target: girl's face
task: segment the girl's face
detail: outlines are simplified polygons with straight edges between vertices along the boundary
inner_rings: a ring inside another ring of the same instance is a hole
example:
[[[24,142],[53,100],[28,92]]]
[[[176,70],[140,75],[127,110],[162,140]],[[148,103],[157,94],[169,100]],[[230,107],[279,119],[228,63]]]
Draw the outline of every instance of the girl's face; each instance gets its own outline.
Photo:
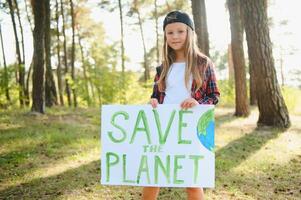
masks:
[[[187,25],[183,23],[177,22],[169,24],[165,27],[165,31],[166,41],[169,47],[170,46],[173,50],[178,51],[184,51],[187,35]]]

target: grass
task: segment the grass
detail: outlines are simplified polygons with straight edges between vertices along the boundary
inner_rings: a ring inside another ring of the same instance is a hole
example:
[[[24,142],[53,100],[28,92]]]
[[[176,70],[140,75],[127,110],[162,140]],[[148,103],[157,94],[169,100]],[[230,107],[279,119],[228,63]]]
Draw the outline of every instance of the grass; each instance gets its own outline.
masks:
[[[113,186],[106,186],[100,185],[100,147],[99,128],[100,114],[98,109],[80,109],[54,108],[47,111],[47,115],[30,115],[23,110],[1,111],[0,116],[0,199],[103,199],[108,200],[123,199],[128,200],[141,198],[141,187]],[[292,127],[285,131],[264,127],[257,130],[256,125],[258,113],[256,109],[252,107],[252,114],[247,118],[237,118],[233,116],[234,109],[218,107],[216,111],[216,189],[205,189],[206,199],[301,199],[301,112],[296,112],[291,115]],[[186,199],[185,190],[180,188],[161,188],[159,200],[180,199]]]

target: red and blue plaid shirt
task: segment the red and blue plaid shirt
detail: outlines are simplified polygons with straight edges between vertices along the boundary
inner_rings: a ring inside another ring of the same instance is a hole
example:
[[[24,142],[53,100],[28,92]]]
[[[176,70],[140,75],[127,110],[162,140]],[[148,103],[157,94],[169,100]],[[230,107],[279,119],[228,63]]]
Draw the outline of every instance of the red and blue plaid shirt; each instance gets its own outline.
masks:
[[[202,85],[200,89],[196,90],[197,85],[195,80],[193,80],[191,90],[191,97],[195,99],[200,104],[212,104],[216,105],[218,103],[218,99],[220,95],[218,88],[215,74],[212,62],[211,64],[209,64],[205,72],[203,81]],[[162,104],[164,100],[165,94],[165,92],[160,92],[158,86],[157,81],[159,80],[161,73],[162,69],[162,65],[156,68],[156,74],[154,80],[153,92],[151,96],[151,98],[155,98],[158,100],[159,104]]]

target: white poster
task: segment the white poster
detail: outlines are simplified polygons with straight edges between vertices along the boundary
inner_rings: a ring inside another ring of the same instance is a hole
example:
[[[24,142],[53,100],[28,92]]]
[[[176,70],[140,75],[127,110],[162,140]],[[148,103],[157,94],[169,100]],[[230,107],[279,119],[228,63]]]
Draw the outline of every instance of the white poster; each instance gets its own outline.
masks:
[[[102,105],[101,124],[101,183],[109,185],[161,186],[168,187],[205,187],[210,188],[214,187],[215,181],[214,127],[214,105],[199,105],[187,110],[183,110],[177,105],[159,105],[155,110],[149,105],[141,105],[137,106],[127,105]]]

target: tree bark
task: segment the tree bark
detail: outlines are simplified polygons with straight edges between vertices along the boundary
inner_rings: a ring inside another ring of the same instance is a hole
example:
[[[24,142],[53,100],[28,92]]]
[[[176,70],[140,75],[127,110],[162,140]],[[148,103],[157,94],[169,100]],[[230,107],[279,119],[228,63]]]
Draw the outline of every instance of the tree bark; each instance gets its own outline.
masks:
[[[57,70],[57,75],[58,87],[60,103],[61,106],[64,106],[63,90],[62,73],[61,63],[60,48],[60,43],[59,22],[59,7],[58,0],[56,0],[56,26],[57,32],[56,30],[57,44],[57,57],[58,61]]]
[[[249,67],[249,98],[250,105],[257,105],[256,92],[255,87],[256,87],[255,83],[255,79],[253,71],[253,67],[249,61],[248,67]],[[241,1],[240,2],[241,21],[243,32],[245,29],[244,14],[244,10]],[[250,55],[248,55],[249,56],[250,58]],[[249,52],[247,53],[249,54]]]
[[[32,69],[33,65],[33,58],[34,58],[32,55],[31,63],[29,67],[26,79],[25,90],[25,94],[26,102],[25,102],[28,107],[30,103],[29,92],[29,85],[31,74]],[[30,15],[28,11],[28,7],[27,2],[28,1],[24,0],[25,8],[27,19],[29,23],[30,27],[30,29],[33,35],[33,28],[32,21],[30,17]]]
[[[205,4],[205,0],[191,0],[191,2],[193,17],[195,25],[195,31],[198,37],[198,45],[200,49],[205,55],[210,56],[209,51],[209,40],[207,24],[206,8]]]
[[[147,57],[146,46],[145,42],[143,29],[141,17],[139,10],[137,8],[136,12],[138,16],[138,20],[140,31],[143,47],[144,57],[144,64],[143,62],[144,68],[144,80],[145,82],[150,79],[150,73],[148,65]]]
[[[83,47],[81,43],[81,38],[79,34],[78,37],[78,41],[80,49],[82,62],[83,73],[84,79],[84,83],[86,94],[87,104],[90,108],[91,104],[91,101],[89,91],[89,84],[88,86],[89,81],[87,73],[86,64],[84,56]]]
[[[124,27],[122,7],[121,0],[118,0],[119,14],[120,18],[120,22],[121,40],[121,63],[122,67],[121,82],[121,87],[123,88],[125,83],[125,56],[124,39]],[[121,89],[121,103],[125,103],[126,100],[125,95],[125,91],[124,89]]]
[[[45,3],[42,1],[37,0],[33,0],[31,1],[33,10],[34,18],[34,31],[33,36],[34,34],[34,54],[33,75],[33,79],[32,77],[33,82],[32,99],[33,101],[31,110],[37,112],[42,113],[46,112],[44,110],[44,39],[45,35],[44,31],[45,17]]]
[[[4,44],[2,34],[1,23],[0,25],[0,32],[1,46],[3,59],[4,69],[4,81],[5,93],[6,99],[9,103],[11,100],[9,90],[9,80],[7,68],[6,59],[4,48]]]
[[[63,0],[60,0],[61,4],[61,8],[62,22],[62,29],[64,41],[63,43],[64,55],[65,74],[65,76],[68,74],[68,70],[67,55],[67,46],[66,41],[65,24],[65,17],[64,13]],[[66,89],[67,98],[69,107],[72,106],[71,95],[70,86],[68,78],[69,77],[65,77],[65,83]]]
[[[16,70],[16,77],[19,87],[19,98],[20,106],[23,107],[24,105],[24,79],[21,77],[24,77],[24,63],[22,67],[21,51],[20,53],[19,41],[16,27],[16,23],[14,13],[14,8],[12,0],[7,0],[9,7],[11,17],[13,26],[14,33],[16,46],[16,55],[18,64],[18,68]]]
[[[249,82],[250,86],[250,105],[257,105],[256,89],[256,84],[253,66],[252,66],[250,62],[249,63],[249,70],[250,78]],[[249,52],[248,55],[250,58]]]
[[[14,0],[14,2],[16,9],[17,12],[16,12],[19,24],[19,26],[21,37],[22,56],[22,60],[21,65],[19,76],[20,84],[22,85],[21,87],[21,91],[23,98],[23,104],[24,102],[26,106],[29,106],[30,101],[29,98],[29,94],[30,93],[26,92],[25,81],[25,54],[24,39],[23,28],[21,20],[19,8],[17,0]]]
[[[159,48],[159,38],[158,23],[158,15],[157,4],[157,0],[155,0],[155,14],[154,12],[155,17],[155,21],[156,37],[156,55],[157,65],[159,65],[160,58],[159,51],[160,53]]]
[[[268,21],[266,6],[266,0],[243,0],[242,3],[244,11],[245,28],[246,32],[250,62],[254,70],[254,74],[256,83],[256,88],[259,112],[258,126],[264,125],[283,128],[288,128],[290,125],[290,120],[287,108],[281,93],[279,85],[277,80],[272,51],[272,46],[269,34]]]
[[[72,32],[72,38],[71,61],[71,76],[73,84],[72,90],[73,96],[73,101],[74,107],[77,107],[77,98],[76,91],[75,86],[76,88],[75,71],[74,67],[75,57],[75,19],[73,1],[71,0],[69,0],[70,4],[71,12],[71,16],[72,26],[71,24]]]
[[[22,61],[24,65],[25,63],[25,54],[24,39],[23,28],[21,20],[19,8],[17,0],[14,0],[15,7],[17,12],[16,12],[19,24],[20,32],[21,36],[21,40],[22,54]],[[25,73],[25,70],[24,71]]]
[[[249,115],[249,107],[247,93],[246,78],[245,63],[243,45],[243,31],[241,19],[240,6],[240,0],[227,0],[227,4],[229,9],[230,18],[231,34],[231,40],[232,56],[234,68],[235,88],[235,116],[243,116],[245,117]]]
[[[50,0],[44,0],[45,4],[45,52],[46,70],[46,74],[45,79],[46,77],[45,84],[45,103],[47,107],[52,107],[53,105],[57,105],[57,94],[53,75],[52,71],[51,60],[51,49],[50,51],[51,46],[51,42],[50,25],[50,18],[51,14],[50,9]]]
[[[30,27],[32,34],[33,32],[33,27],[32,22],[30,18],[30,16],[28,10],[27,0],[24,0],[26,14]]]

